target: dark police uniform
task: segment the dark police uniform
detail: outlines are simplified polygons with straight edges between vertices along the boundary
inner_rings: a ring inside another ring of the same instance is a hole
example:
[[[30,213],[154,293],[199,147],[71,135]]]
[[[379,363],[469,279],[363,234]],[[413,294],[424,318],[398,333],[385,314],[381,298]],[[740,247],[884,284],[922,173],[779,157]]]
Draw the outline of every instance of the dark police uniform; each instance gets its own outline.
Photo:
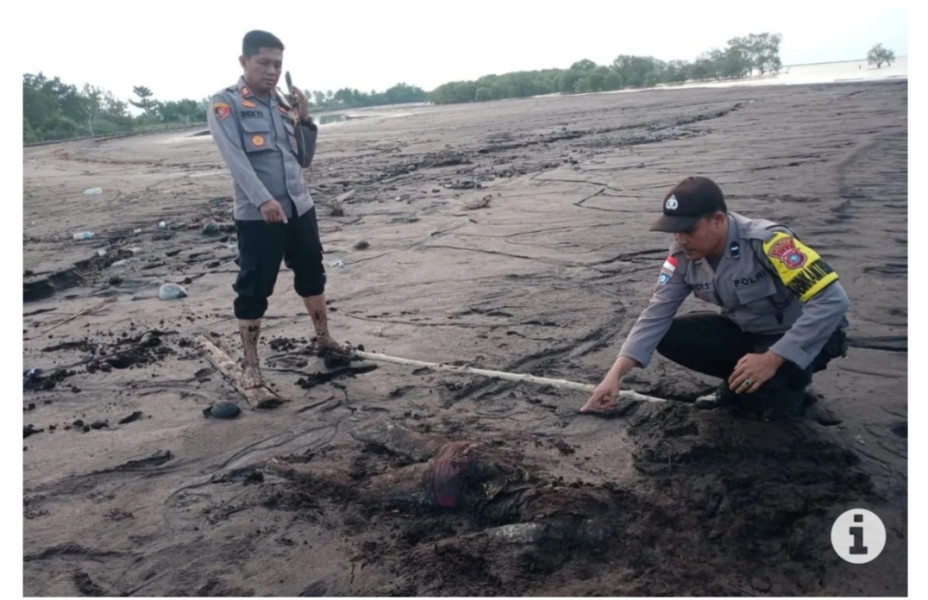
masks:
[[[785,407],[792,413],[796,410],[813,372],[823,369],[830,359],[845,354],[846,312],[849,302],[837,274],[815,251],[804,244],[786,227],[767,220],[749,219],[735,213],[729,213],[725,254],[717,261],[702,259],[689,262],[680,246],[673,244],[659,274],[654,293],[626,339],[620,353],[646,366],[655,350],[677,363],[700,372],[723,378],[721,390],[723,403],[737,403],[760,411]],[[774,377],[751,393],[733,395],[725,383],[744,354],[762,352],[769,349],[786,360]],[[678,309],[691,292],[702,300],[721,307],[721,313],[694,313],[674,318]]]
[[[324,293],[326,279],[314,205],[301,171],[311,165],[316,146],[317,128],[311,119],[301,122],[284,98],[275,92],[266,99],[256,98],[242,77],[238,83],[212,96],[207,118],[212,136],[232,175],[235,204],[234,214],[238,239],[240,272],[233,287],[238,294],[233,305],[238,319],[259,319],[267,310],[267,298],[272,294],[282,259],[294,272],[296,292],[304,298]],[[259,206],[273,198],[280,204],[289,222],[269,224],[264,221]]]

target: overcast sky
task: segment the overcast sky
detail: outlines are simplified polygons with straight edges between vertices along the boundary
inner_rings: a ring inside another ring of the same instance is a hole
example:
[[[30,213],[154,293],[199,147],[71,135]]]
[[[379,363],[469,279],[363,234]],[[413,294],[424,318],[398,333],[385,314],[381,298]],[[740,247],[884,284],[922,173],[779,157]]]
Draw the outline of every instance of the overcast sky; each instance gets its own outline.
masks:
[[[783,35],[780,53],[783,65],[861,59],[876,42],[903,56],[908,54],[908,11],[906,2],[714,2],[614,1],[562,0],[558,2],[510,0],[427,1],[275,2],[166,1],[155,2],[87,0],[67,3],[28,2],[15,19],[30,25],[13,55],[23,73],[42,73],[79,86],[87,82],[110,91],[123,100],[132,97],[133,85],[146,85],[159,100],[201,99],[238,79],[242,36],[250,29],[268,29],[285,43],[284,65],[302,89],[334,90],[343,87],[381,91],[401,81],[430,90],[443,83],[510,71],[566,67],[583,57],[607,65],[619,54],[649,55],[664,60],[694,60],[700,53],[724,46],[731,37],[767,32]]]

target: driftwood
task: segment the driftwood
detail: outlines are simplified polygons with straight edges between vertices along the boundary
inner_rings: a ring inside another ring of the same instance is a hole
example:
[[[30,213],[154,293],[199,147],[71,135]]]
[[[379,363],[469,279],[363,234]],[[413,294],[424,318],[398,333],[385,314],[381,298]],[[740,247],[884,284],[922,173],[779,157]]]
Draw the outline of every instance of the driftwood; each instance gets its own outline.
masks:
[[[339,203],[339,204],[353,198],[355,196],[356,190],[353,188],[348,191],[339,195],[334,202]]]
[[[474,210],[488,207],[493,197],[492,194],[485,196],[480,200],[473,201],[464,205],[463,208],[465,210]]]
[[[354,353],[359,357],[364,359],[410,366],[429,368],[433,370],[478,375],[512,381],[533,383],[541,385],[548,385],[560,389],[579,391],[589,393],[594,392],[595,386],[559,379],[553,379],[526,374],[521,374],[469,367],[427,362],[356,350]],[[630,390],[620,390],[618,398],[628,400],[654,402],[665,402],[666,400],[641,394]]]
[[[206,358],[236,390],[251,408],[272,408],[280,405],[285,400],[264,384],[256,388],[244,389],[239,381],[240,367],[228,354],[224,349],[204,335],[196,336],[195,342]]]
[[[43,335],[51,331],[60,326],[80,317],[91,313],[117,300],[115,295],[104,300],[97,304],[87,308],[49,327],[42,331]]]

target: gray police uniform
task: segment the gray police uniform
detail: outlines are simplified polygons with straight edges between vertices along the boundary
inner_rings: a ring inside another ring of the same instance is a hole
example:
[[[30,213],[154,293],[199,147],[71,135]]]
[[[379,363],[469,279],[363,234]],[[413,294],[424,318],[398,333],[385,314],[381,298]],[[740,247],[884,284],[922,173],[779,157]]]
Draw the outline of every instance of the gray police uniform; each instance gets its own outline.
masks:
[[[235,201],[234,213],[238,242],[240,271],[233,287],[237,294],[234,304],[235,314],[238,319],[260,319],[267,309],[267,298],[272,295],[282,259],[294,271],[294,289],[302,298],[322,294],[325,288],[325,273],[314,205],[301,171],[311,165],[316,149],[317,127],[310,119],[302,122],[286,101],[275,92],[265,99],[256,97],[242,77],[238,83],[219,92],[211,98],[208,121],[213,138],[232,175]],[[289,221],[285,223],[265,223],[259,207],[272,198],[278,201]]]
[[[310,166],[315,152],[317,127],[310,121],[302,125],[286,101],[274,93],[267,99],[259,99],[252,92],[242,77],[238,83],[223,90],[212,97],[208,118],[209,127],[220,153],[230,169],[234,184],[235,220],[264,220],[258,207],[272,198],[280,202],[288,218],[293,217],[293,208],[299,216],[313,207],[313,202],[303,178],[302,169]]]
[[[792,390],[802,389],[811,380],[811,372],[823,369],[827,361],[845,350],[833,346],[843,344],[848,298],[833,269],[813,250],[800,241],[789,228],[767,220],[749,219],[735,213],[729,213],[725,254],[714,264],[706,258],[690,262],[678,244],[672,244],[649,304],[641,314],[619,352],[647,367],[655,349],[673,360],[700,371],[727,378],[743,354],[769,349],[787,361],[774,378],[750,396],[780,389],[786,382]],[[721,307],[721,314],[675,317],[677,310],[690,293],[707,302]]]

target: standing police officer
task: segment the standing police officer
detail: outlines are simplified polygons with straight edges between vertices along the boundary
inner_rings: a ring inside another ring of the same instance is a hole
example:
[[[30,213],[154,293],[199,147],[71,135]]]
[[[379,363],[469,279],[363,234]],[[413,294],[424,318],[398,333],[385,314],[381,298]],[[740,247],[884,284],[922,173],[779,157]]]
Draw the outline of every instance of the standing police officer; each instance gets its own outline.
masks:
[[[278,93],[276,87],[282,72],[283,43],[276,37],[265,31],[251,31],[244,36],[242,55],[239,60],[244,72],[238,82],[213,96],[208,114],[209,127],[215,142],[232,175],[235,201],[234,213],[238,242],[240,271],[233,287],[237,294],[233,311],[238,319],[244,349],[243,388],[253,388],[262,384],[257,352],[261,318],[266,310],[283,259],[294,272],[294,287],[311,315],[318,346],[323,350],[341,350],[328,331],[324,290],[326,280],[314,205],[301,171],[310,166],[315,152],[317,127],[309,115],[308,100],[297,87],[290,89],[290,101]]]
[[[580,410],[609,410],[615,406],[621,378],[634,367],[647,367],[654,350],[682,366],[723,379],[716,393],[696,400],[701,409],[730,404],[773,420],[797,415],[813,372],[824,369],[830,359],[845,355],[848,299],[835,271],[813,250],[804,244],[785,226],[728,212],[721,189],[707,177],[688,177],[665,196],[662,216],[651,229],[674,234],[674,242],[660,271],[653,295],[628,335],[613,366]],[[693,313],[675,317],[678,308],[690,294],[722,308],[721,312]]]

